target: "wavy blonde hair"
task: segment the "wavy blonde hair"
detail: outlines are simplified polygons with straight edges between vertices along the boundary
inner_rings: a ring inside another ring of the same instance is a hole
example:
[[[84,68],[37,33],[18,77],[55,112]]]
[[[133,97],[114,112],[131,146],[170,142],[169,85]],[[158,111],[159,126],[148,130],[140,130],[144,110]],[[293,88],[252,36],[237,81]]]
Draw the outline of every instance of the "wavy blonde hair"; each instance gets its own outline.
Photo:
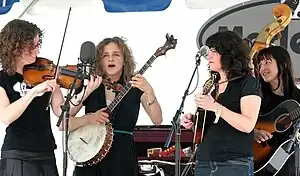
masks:
[[[106,38],[100,42],[97,46],[97,50],[96,57],[97,58],[96,63],[96,73],[99,75],[107,76],[103,74],[105,73],[101,64],[101,62],[105,46],[113,42],[114,43],[119,47],[122,52],[124,60],[124,63],[122,77],[123,81],[130,81],[132,76],[135,74],[134,72],[136,68],[136,64],[133,57],[132,52],[130,48],[126,43],[125,40],[119,37],[114,37],[110,38]]]

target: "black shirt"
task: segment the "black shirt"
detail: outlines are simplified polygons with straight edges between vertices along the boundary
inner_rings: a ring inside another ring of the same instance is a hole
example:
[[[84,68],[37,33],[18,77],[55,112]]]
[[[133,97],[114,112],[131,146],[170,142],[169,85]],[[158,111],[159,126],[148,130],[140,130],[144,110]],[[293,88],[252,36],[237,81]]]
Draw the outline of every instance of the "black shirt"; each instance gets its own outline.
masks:
[[[286,96],[282,96],[275,94],[272,92],[263,92],[263,97],[260,110],[260,114],[263,115],[268,113],[275,109],[278,105],[287,100],[291,99],[296,100],[299,104],[300,100],[300,96],[299,91],[298,89],[291,97]],[[274,132],[272,138],[268,140],[268,145],[273,146],[273,150],[276,150],[280,144],[291,137],[288,135],[292,135],[294,130],[292,125],[291,128],[286,131],[282,133],[280,133]],[[294,169],[295,163],[295,158],[293,154],[284,165],[281,169],[277,175],[285,175],[283,176],[290,175],[295,175],[294,171],[296,170]],[[264,120],[269,121],[269,120],[273,123],[276,117],[267,116],[267,117],[271,117],[271,119],[260,119],[260,117],[258,117],[258,122]],[[265,169],[264,171],[266,172],[261,171],[258,175],[269,176],[273,175],[272,173],[268,173]],[[264,164],[267,162],[265,161],[262,162],[258,164]]]
[[[275,123],[276,119],[278,119],[280,115],[279,114],[273,115],[275,116],[267,115],[276,108],[282,103],[287,100],[294,100],[298,102],[299,104],[300,100],[299,91],[296,91],[291,97],[287,96],[283,96],[275,94],[274,93],[270,91],[271,92],[264,92],[260,110],[260,115],[263,115],[268,114],[265,116],[258,117],[257,123],[261,123],[260,122],[264,123],[266,122],[271,124],[272,123],[276,124]],[[281,133],[275,132],[272,133],[274,137],[268,140],[268,144],[272,146],[273,145],[274,145],[274,149],[277,149],[277,145],[280,145],[283,141],[287,140],[294,130],[293,125],[289,128],[289,129],[284,132]]]
[[[207,123],[204,130],[207,130],[204,137],[202,144],[200,144],[198,148],[197,159],[203,161],[224,161],[241,157],[253,157],[253,145],[254,135],[253,131],[249,133],[242,132],[236,129],[228,123],[222,118],[219,119],[218,123],[214,124],[212,123],[215,117],[215,113],[209,112],[206,117]],[[228,109],[232,111],[237,113],[241,113],[240,104],[242,97],[249,95],[258,95],[262,98],[261,87],[257,79],[251,76],[246,76],[241,78],[233,80],[228,83],[226,88],[224,92],[219,95],[217,102],[221,104]]]
[[[6,133],[1,151],[8,150],[17,150],[33,152],[44,152],[53,151],[56,147],[55,140],[52,132],[50,120],[50,107],[47,111],[46,108],[49,101],[50,93],[46,93],[42,96],[34,98],[27,108],[21,115],[18,119],[11,123],[6,129]],[[11,76],[7,75],[4,71],[0,71],[0,86],[5,90],[9,100],[11,104],[21,98],[20,90],[24,90],[24,86],[26,87],[23,81],[23,76],[17,73]]]
[[[116,107],[111,115],[111,116],[114,120],[113,121],[113,127],[118,130],[123,130],[133,132],[138,118],[140,107],[140,99],[143,92],[136,88],[131,88],[129,91]],[[83,103],[85,107],[85,113],[95,112],[101,109],[102,108],[107,107],[105,93],[105,88],[103,84],[101,84],[98,88],[91,93]]]
[[[298,93],[294,94],[296,95],[292,97],[282,96],[272,93],[274,92],[270,92],[268,93],[264,93],[263,96],[260,112],[261,115],[266,114],[270,112],[280,104],[285,101],[289,99],[292,99],[298,101],[296,102],[300,102],[300,94]]]

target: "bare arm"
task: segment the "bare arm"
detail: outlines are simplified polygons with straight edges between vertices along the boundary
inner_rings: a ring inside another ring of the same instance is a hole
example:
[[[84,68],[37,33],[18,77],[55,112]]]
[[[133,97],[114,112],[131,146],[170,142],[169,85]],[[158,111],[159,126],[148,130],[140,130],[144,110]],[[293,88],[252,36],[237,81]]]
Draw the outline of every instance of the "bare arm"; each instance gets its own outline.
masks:
[[[226,121],[232,126],[238,130],[242,131],[243,132],[249,133],[253,130],[257,120],[260,108],[261,100],[260,96],[254,95],[249,95],[241,98],[241,114],[237,113],[234,112],[219,104],[216,105],[219,106],[221,110],[220,117],[222,118]]]
[[[108,117],[110,116],[105,112],[104,111],[108,108],[103,108],[93,113],[89,113],[81,117],[70,117],[69,124],[69,130],[71,131],[76,129],[82,126],[84,126],[91,123],[92,124],[99,124],[99,123],[103,124],[110,121],[109,120]],[[63,127],[65,126],[61,125],[59,129],[61,130],[65,129]]]
[[[75,97],[75,96],[71,99],[72,103],[70,101],[70,110],[69,115],[70,113],[69,124],[69,131],[75,130],[76,129],[80,127],[88,124],[89,122],[86,114],[86,116],[79,117],[75,117],[76,115],[80,110],[83,106],[83,104],[82,103],[86,97],[83,97],[84,99],[82,99],[83,93],[83,90],[82,92]],[[63,130],[64,128],[64,120],[59,127],[59,130]],[[74,106],[75,105],[77,106]],[[60,110],[61,112],[61,109]]]
[[[161,107],[155,96],[154,92],[148,94],[147,93],[143,93],[141,97],[141,101],[144,109],[145,109],[146,113],[148,114],[152,121],[155,125],[159,125],[161,124],[163,120],[162,119],[162,112]]]
[[[61,108],[61,107],[64,103],[64,97],[62,93],[60,88],[58,86],[52,94],[52,100],[51,100],[52,102],[51,103],[52,109],[55,115],[58,117],[60,116],[62,111]]]
[[[86,116],[78,117],[70,116],[69,121],[69,131],[75,130],[76,129],[82,126],[84,126],[88,124],[89,124],[89,122],[88,115],[84,115]],[[63,130],[64,128],[63,129],[64,125],[64,120],[63,123],[62,122],[59,128],[59,130]]]
[[[143,93],[141,97],[141,102],[143,106],[143,107],[150,118],[155,125],[160,125],[162,122],[162,111],[160,105],[157,100],[155,96],[154,91],[152,87],[148,82],[141,74],[136,74],[138,75],[133,76],[130,82],[129,80],[129,83],[134,87],[140,89]]]
[[[82,102],[83,104],[83,101],[88,97],[84,96],[83,95],[83,90],[81,93],[75,96],[71,99],[72,103],[70,101],[70,116],[76,116],[76,114],[80,111],[83,106]],[[77,106],[74,106],[75,105]]]
[[[80,110],[82,108],[83,104],[82,104],[85,99],[96,89],[99,87],[102,82],[102,77],[100,76],[95,76],[95,77],[91,75],[90,79],[87,84],[87,86],[84,86],[82,90],[76,97],[74,96],[72,100],[71,99],[72,103],[70,103],[70,116],[76,116],[76,115]],[[86,81],[85,79],[84,81]],[[77,106],[74,106],[75,105]]]
[[[7,125],[11,124],[13,122],[18,119],[28,106],[35,97],[36,97],[37,93],[34,91],[29,91],[27,94],[16,101],[10,104],[10,102],[8,98],[5,90],[0,86],[0,113],[0,121]]]

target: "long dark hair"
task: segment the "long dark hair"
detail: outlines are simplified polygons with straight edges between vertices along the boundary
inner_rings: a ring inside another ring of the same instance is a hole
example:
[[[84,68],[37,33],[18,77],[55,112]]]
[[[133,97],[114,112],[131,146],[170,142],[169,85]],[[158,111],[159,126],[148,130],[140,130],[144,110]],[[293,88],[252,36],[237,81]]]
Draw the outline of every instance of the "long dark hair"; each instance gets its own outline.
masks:
[[[270,84],[264,81],[259,72],[260,67],[259,65],[260,61],[267,59],[270,60],[273,58],[277,62],[278,74],[277,78],[278,76],[279,85],[283,85],[284,92],[284,96],[290,98],[294,96],[299,94],[299,90],[296,85],[295,83],[293,70],[292,65],[291,58],[287,50],[280,46],[272,46],[263,49],[257,53],[253,60],[253,62],[255,67],[255,71],[256,77],[260,79],[259,80],[262,86],[262,91],[267,93],[271,93],[272,92]],[[280,78],[280,76],[282,79],[282,84]]]
[[[214,48],[221,56],[221,60],[222,70],[226,73],[227,79],[231,79],[237,77],[245,75],[252,75],[251,69],[250,66],[250,60],[248,54],[248,47],[245,42],[239,35],[232,31],[220,31],[210,36],[206,41],[206,45],[210,48]]]

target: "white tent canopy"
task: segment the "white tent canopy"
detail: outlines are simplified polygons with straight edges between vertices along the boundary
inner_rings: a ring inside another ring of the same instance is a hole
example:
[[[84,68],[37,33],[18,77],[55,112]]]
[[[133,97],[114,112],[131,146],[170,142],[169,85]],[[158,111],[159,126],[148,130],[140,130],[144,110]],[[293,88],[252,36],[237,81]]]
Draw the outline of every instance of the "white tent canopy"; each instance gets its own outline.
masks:
[[[178,0],[173,0],[169,7],[165,11],[153,12],[123,13],[107,13],[103,7],[102,1],[98,0],[84,0],[86,6],[80,6],[72,5],[72,9],[59,65],[76,64],[80,51],[81,44],[86,41],[91,41],[96,44],[106,37],[119,36],[127,38],[127,42],[132,49],[137,65],[137,70],[141,68],[157,49],[165,43],[165,36],[167,32],[179,40],[175,50],[168,51],[166,55],[158,58],[144,75],[155,90],[155,93],[163,109],[163,124],[170,125],[173,117],[180,104],[184,92],[187,87],[190,78],[195,64],[195,56],[198,50],[196,43],[196,39],[197,33],[203,23],[210,17],[208,10],[204,9],[198,10],[192,10],[186,7],[184,1]],[[25,13],[22,18],[23,19],[36,23],[40,28],[45,30],[45,34],[39,56],[47,58],[57,62],[69,8],[69,4],[59,4],[46,6],[43,2],[52,0],[41,0],[33,6],[31,14]],[[51,119],[52,127],[58,148],[55,152],[57,157],[57,165],[61,174],[62,169],[62,149],[61,132],[56,128],[57,119],[53,113]],[[26,6],[21,3],[15,3],[11,11],[4,15],[0,15],[0,29],[9,21],[19,16],[23,12]],[[208,76],[205,59],[199,68],[199,86],[201,87]],[[141,108],[137,125],[151,125],[152,123],[145,111]],[[186,98],[184,112],[190,112],[194,111],[193,93]],[[5,133],[5,127],[0,123],[0,146]],[[71,176],[74,163],[69,160],[68,165],[68,176]],[[190,90],[191,92],[195,87],[197,78],[195,78]],[[84,108],[78,115],[82,115]]]
[[[248,1],[251,1],[249,0],[184,0],[186,1],[186,5],[188,8],[195,9],[210,9],[225,8],[241,3]]]
[[[103,5],[109,0],[10,0],[0,0],[0,4],[2,2],[2,6],[11,1],[18,1],[20,2],[15,2],[12,9],[13,13],[19,14],[20,17],[25,13],[34,14],[49,13],[52,11],[61,10],[72,6],[72,8],[81,7],[88,7],[91,5],[95,5],[99,7],[99,10],[104,10]],[[216,0],[185,0],[186,7],[193,9],[216,9],[221,8],[223,9],[239,3],[245,2],[247,0],[228,0],[224,1]],[[161,5],[155,1],[157,0],[148,0],[142,5],[150,7],[148,8],[140,9],[140,11],[145,11],[151,9],[150,5],[151,6],[154,6],[153,3],[157,6]],[[170,0],[159,0],[160,1],[162,5],[169,3],[174,3]],[[114,5],[117,6],[121,4],[115,2]],[[142,0],[133,1],[133,2],[137,2]],[[119,0],[112,0],[117,1]],[[132,6],[132,4],[129,5]],[[163,10],[165,9],[160,9]]]
[[[81,44],[86,41],[91,41],[96,44],[106,37],[119,36],[123,36],[127,38],[127,42],[132,49],[138,69],[141,68],[158,47],[164,44],[166,33],[172,34],[179,40],[175,50],[168,51],[166,55],[158,58],[144,75],[151,84],[162,107],[163,113],[163,124],[170,125],[173,117],[178,109],[192,74],[195,64],[195,56],[198,50],[196,42],[197,34],[202,25],[214,14],[233,4],[243,2],[238,0],[173,0],[168,8],[162,11],[152,12],[122,13],[109,13],[104,10],[103,0],[20,0],[20,2],[15,3],[9,12],[0,16],[0,29],[9,21],[15,18],[20,18],[36,23],[40,28],[45,30],[45,36],[43,40],[43,44],[39,56],[51,59],[56,63],[61,44],[69,7],[72,7],[69,23],[60,62],[61,65],[69,64],[71,65],[76,64],[80,51]],[[52,126],[58,147],[56,151],[57,163],[60,173],[62,170],[62,150],[61,135],[56,126],[57,118],[52,118]],[[207,61],[203,58],[199,68],[199,82],[198,86],[200,89],[205,81],[208,77],[207,66]],[[184,106],[183,112],[194,112],[195,106],[192,93],[186,100]],[[138,125],[150,125],[152,124],[145,111],[141,110],[139,116]],[[4,126],[0,123],[0,146],[4,135]],[[73,163],[69,162],[68,176],[71,176],[73,168]],[[197,79],[195,76],[190,88],[190,92],[195,88]],[[82,111],[77,115],[83,115]]]

